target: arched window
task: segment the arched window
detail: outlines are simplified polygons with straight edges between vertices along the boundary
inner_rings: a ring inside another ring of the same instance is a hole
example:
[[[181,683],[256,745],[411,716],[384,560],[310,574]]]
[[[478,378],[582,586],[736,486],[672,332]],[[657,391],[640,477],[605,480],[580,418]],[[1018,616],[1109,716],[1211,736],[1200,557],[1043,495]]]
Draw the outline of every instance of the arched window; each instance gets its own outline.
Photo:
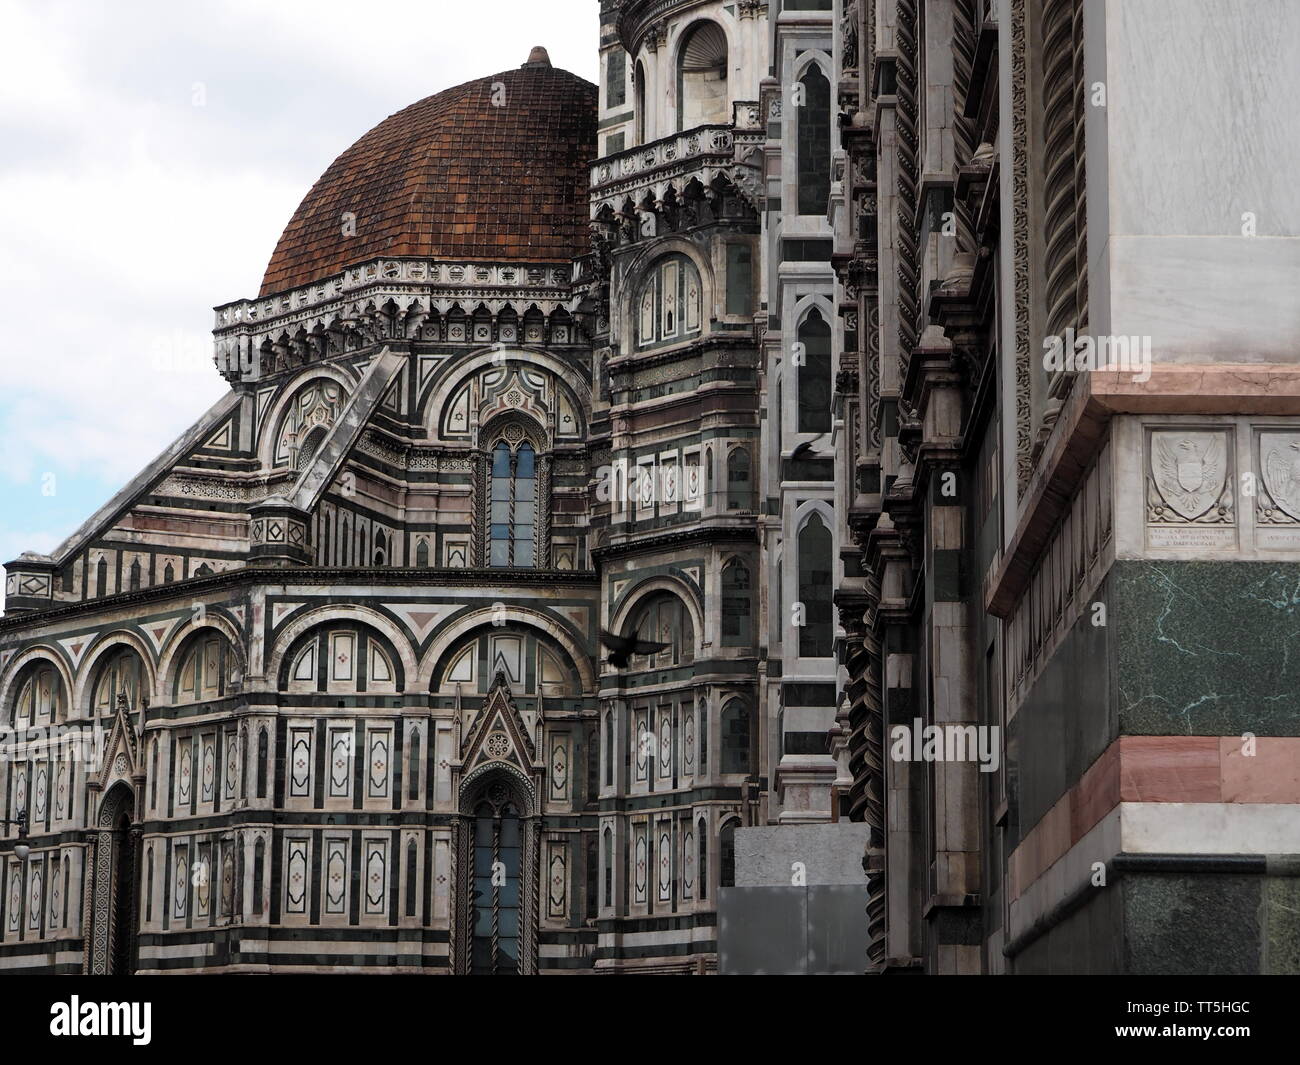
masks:
[[[522,825],[517,810],[508,802],[498,812],[486,801],[475,807],[473,831],[473,898],[471,968],[473,974],[511,975],[520,973],[520,880]]]
[[[607,827],[603,834],[603,904],[606,908],[612,906],[614,846],[612,831]]]
[[[799,654],[803,657],[828,657],[832,654],[833,634],[832,577],[832,536],[819,514],[813,513],[798,535],[799,599],[803,606],[803,623],[799,632]]]
[[[387,563],[387,553],[388,543],[384,533],[381,529],[376,534],[374,548],[374,566],[385,566]]]
[[[738,824],[735,820],[730,820],[722,828],[720,834],[720,886],[730,887],[735,885],[735,830]]]
[[[420,568],[427,568],[429,565],[429,549],[428,542],[423,539],[419,541],[416,551],[416,566]]]
[[[264,894],[265,846],[263,838],[259,838],[255,844],[254,855],[253,894],[253,913],[261,915],[264,910]],[[262,738],[265,739],[265,731]]]
[[[714,505],[714,474],[711,448],[706,448],[704,461],[705,471],[705,485],[704,500],[706,508]]]
[[[119,696],[124,698],[127,711],[131,713],[140,709],[142,688],[145,672],[139,655],[131,648],[123,647],[111,652],[100,664],[91,702],[92,717],[107,718],[114,713],[119,703]]]
[[[129,577],[128,590],[134,592],[140,590],[142,578],[142,568],[138,558],[132,561],[129,571]]]
[[[727,510],[753,510],[753,496],[750,471],[751,463],[748,449],[742,446],[735,448],[727,455]]]
[[[750,571],[739,558],[732,558],[724,565],[722,573],[722,646],[748,646],[752,640],[752,607]]]
[[[606,787],[613,787],[614,761],[614,726],[612,714],[608,712],[604,716],[605,738],[605,754],[604,783]]]
[[[721,772],[725,774],[748,774],[752,772],[750,712],[748,706],[742,699],[732,699],[723,709],[720,721],[721,729]]]
[[[262,728],[259,734],[257,757],[257,779],[256,798],[265,799],[267,795],[268,735],[266,729]],[[260,905],[257,911],[260,912]],[[259,849],[261,844],[259,840]],[[260,884],[260,875],[258,881]]]
[[[708,856],[708,841],[705,821],[701,820],[697,824],[698,847],[698,878],[699,888],[698,892],[700,900],[706,900],[708,896],[709,875]]]
[[[701,775],[706,774],[708,769],[709,749],[709,726],[708,703],[704,698],[699,700],[699,743],[700,747],[699,768]]]
[[[163,579],[164,584],[172,583],[174,579],[174,569],[173,565],[170,561],[165,564]]]
[[[643,63],[639,61],[635,65],[634,80],[635,106],[636,136],[638,145],[647,143],[647,102],[646,73]]]
[[[536,563],[537,487],[536,455],[531,445],[525,441],[514,452],[504,439],[494,446],[491,459],[489,561],[492,567],[533,568]]]
[[[108,594],[107,585],[107,562],[105,557],[101,556],[98,561],[96,567],[96,596],[101,597]]]
[[[664,650],[644,656],[634,655],[630,663],[632,670],[661,668],[692,662],[694,650],[694,632],[692,619],[682,600],[670,592],[659,592],[651,595],[631,614],[631,631],[639,634],[642,639],[668,644]]]
[[[803,102],[798,109],[798,210],[800,215],[825,215],[827,211],[830,186],[831,124],[831,105],[830,83],[817,65],[810,65],[800,82],[803,90]]]
[[[725,123],[729,121],[727,78],[728,70],[728,52],[726,34],[716,22],[704,21],[691,28],[684,37],[679,54],[677,128],[680,132],[700,125]]]
[[[412,732],[408,760],[408,798],[412,800],[419,799],[420,795],[419,787],[422,749],[420,733],[416,730]]]
[[[417,851],[416,844],[413,840],[408,843],[406,859],[407,864],[406,873],[406,905],[405,912],[407,917],[416,917],[417,891]]]
[[[832,358],[830,326],[817,309],[813,308],[799,327],[798,334],[802,355],[802,363],[797,366],[798,402],[796,431],[803,433],[826,433],[831,427]]]
[[[636,342],[641,348],[679,342],[700,335],[702,323],[703,294],[699,271],[691,260],[682,255],[671,255],[658,261],[644,276],[633,306]]]
[[[14,703],[12,717],[13,727],[21,729],[56,723],[64,719],[67,703],[61,676],[48,661],[37,661],[25,667],[25,676],[18,688],[18,695]]]

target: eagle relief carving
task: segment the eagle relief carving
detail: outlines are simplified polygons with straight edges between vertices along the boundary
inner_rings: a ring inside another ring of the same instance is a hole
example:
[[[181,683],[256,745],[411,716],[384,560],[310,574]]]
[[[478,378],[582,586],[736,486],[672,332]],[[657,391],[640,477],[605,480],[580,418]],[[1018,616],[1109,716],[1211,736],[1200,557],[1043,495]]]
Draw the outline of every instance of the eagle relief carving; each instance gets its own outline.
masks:
[[[1257,515],[1260,522],[1270,524],[1295,524],[1300,522],[1300,433],[1280,433],[1261,433],[1259,437],[1259,455],[1264,489],[1257,497]]]
[[[1228,479],[1228,441],[1224,432],[1187,432],[1179,430],[1154,431],[1150,438],[1150,469],[1148,499],[1148,522],[1156,524],[1230,524],[1234,521],[1232,494]]]

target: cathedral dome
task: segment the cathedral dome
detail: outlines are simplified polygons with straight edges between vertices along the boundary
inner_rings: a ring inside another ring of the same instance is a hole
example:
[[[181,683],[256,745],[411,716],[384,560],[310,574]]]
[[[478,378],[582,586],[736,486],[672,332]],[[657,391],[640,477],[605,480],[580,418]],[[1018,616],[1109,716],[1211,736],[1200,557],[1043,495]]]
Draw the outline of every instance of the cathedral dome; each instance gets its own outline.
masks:
[[[470,261],[566,262],[588,249],[587,166],[596,153],[597,87],[573,74],[552,67],[545,49],[538,47],[521,68],[459,85],[420,101],[382,121],[337,158],[306,195],[279,239],[260,288],[262,297],[336,275],[351,264],[381,257],[415,256]]]

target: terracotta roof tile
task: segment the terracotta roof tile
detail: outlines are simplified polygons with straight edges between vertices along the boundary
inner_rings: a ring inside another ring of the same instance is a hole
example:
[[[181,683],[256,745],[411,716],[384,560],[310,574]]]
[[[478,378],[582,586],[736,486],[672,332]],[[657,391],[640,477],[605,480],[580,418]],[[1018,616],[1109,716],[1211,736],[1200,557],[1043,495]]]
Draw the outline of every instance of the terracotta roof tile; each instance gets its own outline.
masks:
[[[386,119],[339,156],[309,191],[282,234],[265,274],[260,293],[264,296],[338,274],[349,264],[385,256],[423,256],[446,259],[565,262],[587,250],[587,165],[596,153],[597,87],[568,72],[536,63],[464,84],[425,99]],[[355,215],[355,235],[344,235],[346,212]],[[504,88],[504,106],[493,106],[496,84]]]

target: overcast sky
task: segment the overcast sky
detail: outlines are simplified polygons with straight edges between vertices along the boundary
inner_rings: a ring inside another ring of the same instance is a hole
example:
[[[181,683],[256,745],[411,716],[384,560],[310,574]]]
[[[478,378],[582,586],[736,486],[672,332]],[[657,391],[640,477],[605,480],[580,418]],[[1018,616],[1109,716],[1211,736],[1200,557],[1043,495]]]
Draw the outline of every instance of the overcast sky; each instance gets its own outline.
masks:
[[[0,564],[27,550],[50,551],[211,405],[226,387],[211,363],[212,306],[255,295],[275,242],[303,195],[337,155],[387,115],[446,87],[522,65],[535,43],[547,46],[554,64],[596,81],[599,0],[75,0],[0,0],[0,307]]]

